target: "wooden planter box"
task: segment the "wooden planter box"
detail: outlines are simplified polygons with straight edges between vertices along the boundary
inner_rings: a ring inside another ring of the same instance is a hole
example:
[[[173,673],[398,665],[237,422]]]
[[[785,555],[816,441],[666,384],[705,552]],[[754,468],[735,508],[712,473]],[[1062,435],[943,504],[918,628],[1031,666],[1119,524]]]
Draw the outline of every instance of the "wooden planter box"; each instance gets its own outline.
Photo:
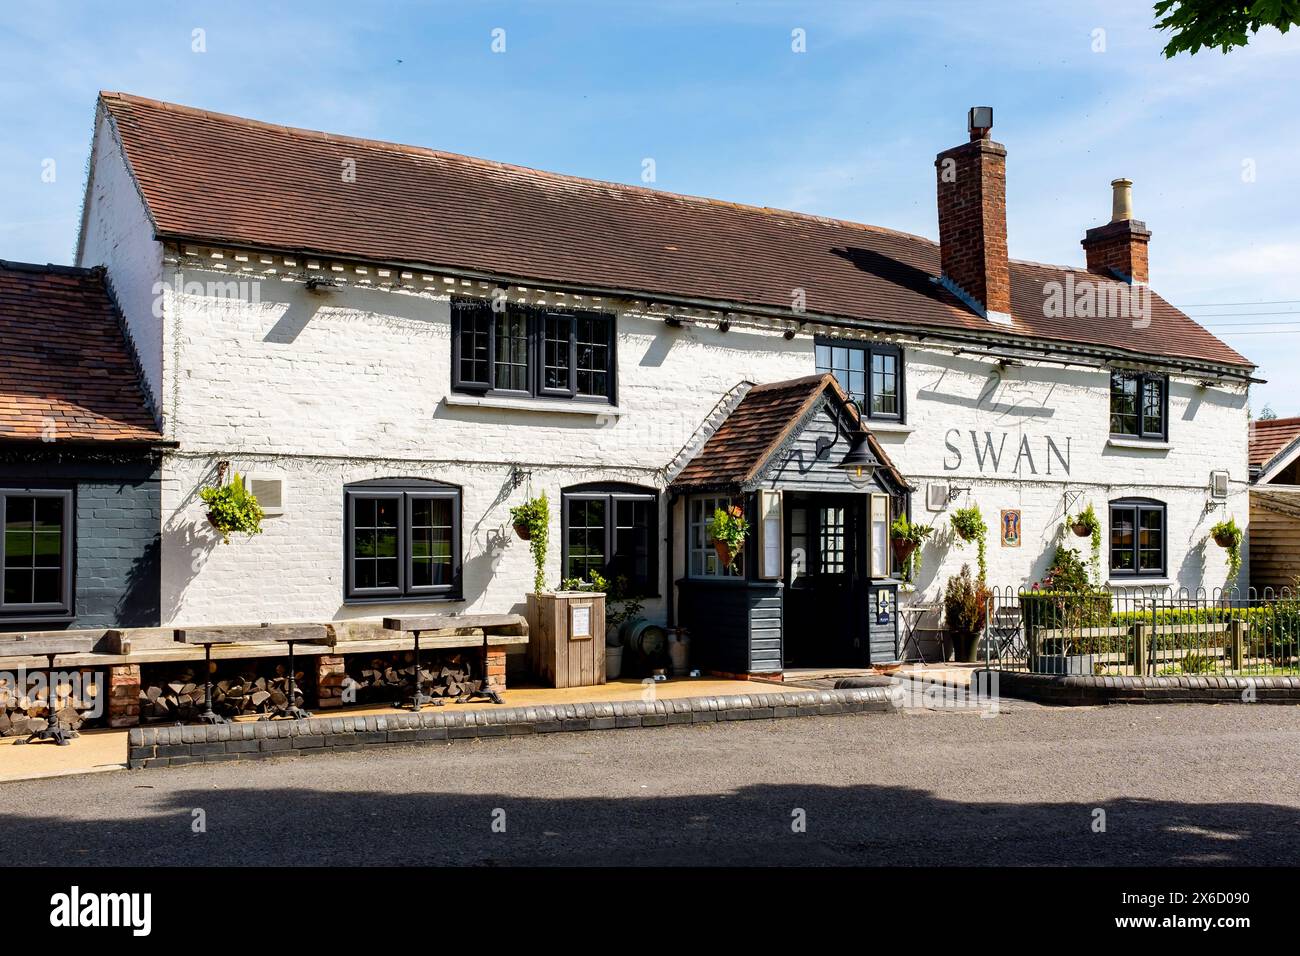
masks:
[[[546,685],[560,688],[596,685],[606,683],[605,646],[605,594],[591,592],[555,592],[527,595],[527,614],[529,629],[529,656],[534,675]]]

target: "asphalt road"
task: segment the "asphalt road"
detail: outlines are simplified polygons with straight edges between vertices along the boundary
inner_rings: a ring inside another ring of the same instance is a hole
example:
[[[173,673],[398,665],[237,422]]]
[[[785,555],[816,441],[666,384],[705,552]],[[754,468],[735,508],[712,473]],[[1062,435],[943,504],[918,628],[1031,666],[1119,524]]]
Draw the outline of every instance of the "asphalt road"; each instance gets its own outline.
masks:
[[[298,758],[9,783],[0,787],[0,858],[58,864],[239,864],[258,856],[285,864],[741,864],[1290,864],[1300,863],[1300,708],[1258,705],[1051,709],[1013,702],[994,718],[943,710],[570,734],[384,749]],[[194,833],[195,809],[203,811],[207,832]],[[1104,811],[1105,832],[1094,832],[1098,810]]]

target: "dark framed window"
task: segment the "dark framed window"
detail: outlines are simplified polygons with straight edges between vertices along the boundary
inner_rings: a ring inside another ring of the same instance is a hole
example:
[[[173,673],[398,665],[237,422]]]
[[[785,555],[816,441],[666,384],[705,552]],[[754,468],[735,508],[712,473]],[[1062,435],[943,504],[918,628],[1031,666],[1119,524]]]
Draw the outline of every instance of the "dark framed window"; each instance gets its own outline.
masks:
[[[400,480],[382,480],[347,486],[345,490],[345,598],[351,601],[377,601],[459,599],[461,595],[461,489],[435,482]]]
[[[3,522],[3,533],[0,537],[0,619],[18,619],[35,621],[67,619],[73,617],[73,495],[70,489],[0,489],[0,518]]]
[[[1110,503],[1110,577],[1165,576],[1167,567],[1167,509],[1164,503],[1150,499],[1121,499]]]
[[[694,578],[745,577],[744,553],[737,554],[730,566],[723,564],[716,551],[713,539],[707,527],[718,509],[726,510],[736,504],[730,497],[718,496],[691,497],[687,502],[688,564],[688,576]]]
[[[1168,377],[1155,374],[1117,371],[1111,373],[1110,414],[1110,432],[1114,436],[1159,440],[1167,440]]]
[[[833,373],[842,388],[868,419],[904,421],[904,366],[902,350],[895,346],[819,338],[814,345],[816,366],[818,374]]]
[[[563,577],[589,579],[593,570],[612,583],[620,577],[627,578],[629,592],[642,596],[658,595],[659,512],[657,491],[636,486],[618,485],[581,485],[562,491],[562,558]]]
[[[614,404],[616,395],[616,346],[614,317],[610,314],[508,305],[501,311],[494,311],[492,303],[482,300],[452,299],[452,389],[475,394],[560,398]]]

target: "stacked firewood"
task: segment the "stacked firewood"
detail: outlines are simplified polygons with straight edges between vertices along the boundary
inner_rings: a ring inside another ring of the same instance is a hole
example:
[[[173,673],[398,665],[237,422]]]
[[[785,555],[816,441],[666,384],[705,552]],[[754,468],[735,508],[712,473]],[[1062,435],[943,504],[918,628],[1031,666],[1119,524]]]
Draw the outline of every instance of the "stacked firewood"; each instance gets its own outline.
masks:
[[[400,700],[412,696],[416,672],[414,652],[404,652],[348,666],[349,675],[356,688],[358,702]],[[425,660],[420,668],[419,677],[424,693],[437,697],[457,697],[481,690],[483,684],[482,680],[473,678],[469,655],[451,654],[436,662]]]
[[[287,667],[277,663],[273,677],[244,672],[238,677],[218,679],[212,683],[213,711],[226,718],[241,716],[281,716],[290,706]],[[196,675],[192,669],[186,668],[179,672],[173,680],[143,687],[140,693],[140,713],[142,721],[162,721],[187,722],[195,719],[206,710],[205,688],[201,674]],[[296,705],[303,706],[302,674],[299,670],[295,681],[294,692]]]
[[[0,676],[0,737],[26,736],[48,727],[51,720],[48,685],[43,683],[38,686],[19,687],[7,677]],[[84,674],[78,686],[61,681],[55,691],[54,720],[66,729],[78,730],[95,709],[99,690],[98,681]]]

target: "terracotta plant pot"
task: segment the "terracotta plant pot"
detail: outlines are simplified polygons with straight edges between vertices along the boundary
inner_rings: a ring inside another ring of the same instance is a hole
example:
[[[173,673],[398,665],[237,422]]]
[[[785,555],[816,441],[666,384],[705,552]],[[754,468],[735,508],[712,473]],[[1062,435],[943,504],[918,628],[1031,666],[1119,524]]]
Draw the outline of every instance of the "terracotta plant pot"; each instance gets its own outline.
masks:
[[[522,522],[517,522],[513,524],[513,529],[518,537],[522,540],[529,541],[531,536],[528,525]]]
[[[1234,537],[1230,535],[1215,535],[1214,540],[1221,548],[1228,549],[1234,545],[1235,541]]]
[[[734,554],[726,543],[716,540],[713,543],[718,558],[724,567],[729,567],[734,557]]]
[[[903,539],[891,539],[891,545],[897,564],[901,566],[906,563],[917,547],[917,542]]]
[[[1091,530],[1087,525],[1081,522],[1072,523],[1072,529],[1075,535],[1081,538],[1091,537]]]

